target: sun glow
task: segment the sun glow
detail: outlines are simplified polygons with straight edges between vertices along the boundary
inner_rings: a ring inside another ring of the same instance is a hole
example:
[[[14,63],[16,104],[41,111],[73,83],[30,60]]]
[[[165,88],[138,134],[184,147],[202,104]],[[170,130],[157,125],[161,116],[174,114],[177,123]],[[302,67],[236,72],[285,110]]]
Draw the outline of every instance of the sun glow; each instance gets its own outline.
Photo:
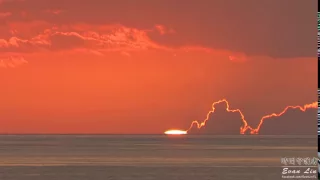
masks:
[[[187,134],[187,131],[181,130],[168,130],[164,132],[165,134],[170,135],[180,135]]]

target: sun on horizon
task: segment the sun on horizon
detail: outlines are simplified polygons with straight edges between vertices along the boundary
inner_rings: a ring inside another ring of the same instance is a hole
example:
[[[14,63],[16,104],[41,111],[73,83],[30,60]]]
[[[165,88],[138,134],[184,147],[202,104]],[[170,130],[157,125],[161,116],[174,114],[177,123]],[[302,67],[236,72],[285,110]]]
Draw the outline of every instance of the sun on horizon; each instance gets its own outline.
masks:
[[[164,132],[164,134],[171,135],[182,135],[187,134],[187,131],[183,130],[168,130]]]

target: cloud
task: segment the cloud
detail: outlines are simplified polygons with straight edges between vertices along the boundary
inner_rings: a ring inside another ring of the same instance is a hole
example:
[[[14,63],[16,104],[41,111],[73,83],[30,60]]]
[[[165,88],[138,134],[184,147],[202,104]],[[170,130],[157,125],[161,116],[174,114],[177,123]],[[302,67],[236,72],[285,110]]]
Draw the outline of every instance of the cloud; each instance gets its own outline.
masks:
[[[192,122],[190,130],[188,130],[188,134],[217,134],[226,135],[224,134],[231,135],[239,135],[240,131],[240,127],[245,126],[245,125],[242,120],[241,115],[239,112],[228,112],[227,107],[227,103],[223,102],[220,103],[215,105],[213,108],[215,108],[214,112],[212,112],[208,114],[208,118],[205,125],[198,129],[197,124]]]
[[[315,135],[317,132],[312,129],[306,128],[304,127],[316,127],[316,123],[315,122],[317,115],[317,102],[315,102],[313,107],[309,107],[308,109],[304,110],[297,108],[291,109],[291,108],[286,111],[282,116],[269,118],[264,120],[259,130],[259,134],[266,135],[285,135],[298,134]]]
[[[7,39],[0,39],[0,52],[30,53],[48,51],[54,52],[61,51],[83,50],[82,52],[90,52],[98,55],[102,55],[109,52],[118,52],[123,55],[129,57],[132,51],[144,51],[154,49],[168,51],[175,53],[178,51],[186,52],[195,51],[210,53],[220,54],[226,57],[231,53],[229,51],[217,50],[205,47],[188,45],[179,47],[172,47],[160,45],[151,39],[148,33],[151,31],[155,31],[155,29],[141,29],[126,27],[118,24],[110,25],[97,26],[85,24],[77,24],[66,26],[54,26],[49,28],[50,24],[39,21],[31,23],[30,24],[29,32],[27,34],[22,30],[28,27],[22,23],[14,23],[10,24],[10,37]],[[42,32],[40,33],[33,33],[35,32]]]
[[[15,56],[9,56],[11,57],[4,58],[0,58],[0,68],[15,68],[19,66],[21,66],[28,63],[28,61],[26,61],[23,57]]]
[[[246,62],[250,57],[242,52],[233,52],[223,49],[215,49],[203,46],[188,44],[181,46],[170,46],[162,45],[153,40],[149,32],[158,32],[160,28],[160,33],[164,34],[172,32],[167,31],[165,27],[161,25],[157,25],[158,29],[138,29],[117,24],[95,25],[85,24],[55,25],[54,26],[46,22],[40,21],[34,21],[29,23],[9,23],[8,28],[7,38],[0,39],[0,52],[7,53],[20,53],[21,57],[28,53],[54,52],[69,51],[88,52],[99,56],[103,56],[110,52],[117,52],[122,55],[129,57],[131,57],[133,51],[137,51],[160,50],[170,52],[175,56],[181,52],[203,52],[218,55],[233,62]]]
[[[23,9],[28,16],[10,16],[10,22],[21,22],[44,21],[52,24],[69,26],[67,25],[82,23],[92,25],[121,24],[126,27],[141,29],[155,29],[154,25],[157,24],[156,28],[161,35],[170,32],[167,27],[176,31],[174,36],[167,37],[162,35],[151,38],[154,42],[163,46],[178,47],[189,45],[196,45],[214,49],[221,49],[228,50],[232,52],[243,52],[249,56],[266,56],[278,58],[305,57],[314,57],[313,43],[315,45],[315,39],[313,34],[317,32],[314,27],[315,18],[314,13],[317,3],[314,1],[303,2],[298,0],[292,0],[290,5],[291,9],[287,9],[287,1],[280,2],[275,0],[271,0],[266,3],[261,3],[250,0],[244,3],[232,0],[226,1],[235,5],[226,9],[225,1],[217,0],[207,1],[203,3],[198,3],[190,0],[184,5],[177,7],[174,1],[164,0],[144,1],[139,3],[128,1],[123,1],[123,3],[114,3],[102,2],[97,0],[76,2],[77,6],[74,5],[75,1],[56,0],[54,4],[47,0],[33,0],[31,1],[6,1],[1,4],[0,11],[6,12],[8,11],[17,14]],[[274,12],[269,14],[257,13],[251,9],[259,11]],[[59,16],[52,16],[52,13],[59,14]],[[303,24],[303,26],[295,26],[298,24]],[[61,13],[62,10],[69,13]],[[283,16],[283,14],[288,14],[288,16]],[[314,11],[310,11],[313,7]]]
[[[176,32],[172,29],[169,29],[162,25],[155,25],[156,30],[162,35],[175,33]]]
[[[23,39],[16,36],[10,37],[8,40],[4,39],[0,39],[0,51],[5,52],[34,52],[45,49],[53,51],[58,50],[70,50],[79,48],[83,48],[96,50],[103,51],[121,51],[125,50],[129,51],[136,50],[145,50],[151,48],[161,48],[159,46],[150,40],[145,31],[127,27],[123,27],[113,29],[106,32],[100,32],[102,33],[91,31],[78,32],[70,31],[59,31],[60,29],[55,27],[53,28],[44,30],[42,33],[28,39]]]
[[[289,106],[285,108],[280,113],[272,112],[268,115],[264,116],[257,127],[251,127],[249,123],[245,119],[245,115],[238,109],[233,110],[229,108],[227,101],[219,101],[213,106],[213,110],[208,113],[206,120],[198,123],[197,121],[192,122],[187,134],[217,134],[221,135],[232,134],[239,134],[241,127],[248,127],[244,133],[247,134],[274,135],[295,135],[299,134],[306,135],[313,135],[317,133],[311,129],[305,128],[302,127],[316,127],[314,120],[316,119],[317,109],[317,103],[308,104],[303,106]]]

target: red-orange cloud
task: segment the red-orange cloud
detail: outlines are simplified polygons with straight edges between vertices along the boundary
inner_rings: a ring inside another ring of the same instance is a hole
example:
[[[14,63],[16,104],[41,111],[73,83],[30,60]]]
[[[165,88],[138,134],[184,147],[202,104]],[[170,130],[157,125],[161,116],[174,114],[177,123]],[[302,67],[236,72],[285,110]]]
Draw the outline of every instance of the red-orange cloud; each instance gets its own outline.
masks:
[[[176,32],[172,29],[170,29],[162,25],[155,25],[156,30],[162,35],[175,33]]]
[[[0,58],[0,68],[14,68],[28,63],[28,61],[26,61],[23,57],[11,56],[10,57],[4,58]]]
[[[107,32],[102,32],[102,33],[91,31],[80,32],[68,31],[59,31],[59,28],[54,27],[54,28],[44,30],[41,34],[31,37],[28,39],[23,39],[16,36],[12,37],[8,39],[0,39],[0,51],[14,51],[18,52],[20,51],[24,52],[29,51],[38,51],[42,49],[52,50],[67,49],[84,48],[98,50],[104,50],[108,51],[119,50],[141,50],[151,48],[161,48],[160,46],[150,40],[147,35],[145,31],[132,28],[122,27],[113,29]]]
[[[47,23],[38,21],[29,24],[29,26],[23,23],[13,23],[9,25],[11,34],[11,36],[6,39],[0,39],[0,52],[12,52],[24,54],[25,53],[36,53],[49,51],[53,52],[60,51],[65,51],[82,50],[82,52],[89,52],[101,56],[111,51],[118,52],[123,55],[129,57],[132,51],[143,51],[155,49],[162,50],[172,53],[173,56],[176,56],[178,51],[186,52],[193,51],[199,51],[208,53],[219,54],[226,57],[230,54],[235,54],[225,50],[217,50],[200,46],[188,45],[177,47],[170,47],[161,45],[155,42],[150,38],[148,33],[153,30],[132,28],[123,26],[118,24],[112,25],[105,25],[99,26],[84,24],[53,26]],[[164,30],[160,33],[171,33],[171,30]],[[157,25],[158,30],[163,28],[165,26]],[[28,32],[24,32],[26,28]]]

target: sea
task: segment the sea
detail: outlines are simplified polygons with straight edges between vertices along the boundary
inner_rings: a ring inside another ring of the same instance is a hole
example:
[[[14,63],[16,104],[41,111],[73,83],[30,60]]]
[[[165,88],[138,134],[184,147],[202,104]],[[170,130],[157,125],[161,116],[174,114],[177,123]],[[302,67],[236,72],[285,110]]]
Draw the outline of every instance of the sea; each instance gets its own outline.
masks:
[[[288,177],[283,177],[284,159],[303,157],[317,157],[317,136],[273,136],[251,135],[226,136],[208,135],[83,135],[0,135],[0,180],[264,180],[289,179]],[[297,179],[317,179],[317,173],[309,173],[308,176],[293,176]],[[317,167],[292,167],[303,169],[312,168],[317,169]]]

